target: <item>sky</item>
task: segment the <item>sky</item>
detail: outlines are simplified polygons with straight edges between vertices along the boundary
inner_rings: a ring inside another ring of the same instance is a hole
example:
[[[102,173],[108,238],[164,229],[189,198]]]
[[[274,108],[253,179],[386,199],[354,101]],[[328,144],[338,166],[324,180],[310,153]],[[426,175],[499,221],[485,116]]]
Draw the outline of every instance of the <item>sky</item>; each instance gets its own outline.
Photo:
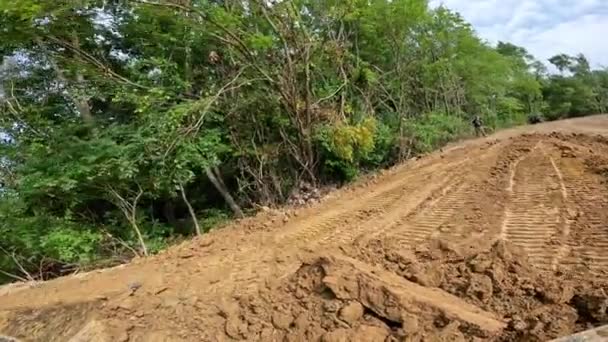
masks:
[[[524,47],[537,58],[545,62],[550,57],[560,53],[565,53],[573,55],[583,52],[594,67],[608,66],[608,21],[608,0],[430,0],[431,6],[443,5],[462,14],[465,19],[471,23],[482,38],[492,43],[499,41],[507,41]]]

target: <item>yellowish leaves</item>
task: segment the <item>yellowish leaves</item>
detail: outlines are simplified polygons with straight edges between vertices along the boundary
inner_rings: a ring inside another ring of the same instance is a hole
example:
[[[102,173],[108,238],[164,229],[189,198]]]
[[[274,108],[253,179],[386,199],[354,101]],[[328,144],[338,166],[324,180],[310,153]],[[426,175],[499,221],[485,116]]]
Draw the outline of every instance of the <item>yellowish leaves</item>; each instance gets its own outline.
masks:
[[[372,117],[369,117],[354,125],[345,124],[341,123],[333,127],[332,144],[336,155],[342,159],[353,162],[356,154],[363,155],[371,152],[374,148],[375,144],[374,138],[377,127],[376,119]]]

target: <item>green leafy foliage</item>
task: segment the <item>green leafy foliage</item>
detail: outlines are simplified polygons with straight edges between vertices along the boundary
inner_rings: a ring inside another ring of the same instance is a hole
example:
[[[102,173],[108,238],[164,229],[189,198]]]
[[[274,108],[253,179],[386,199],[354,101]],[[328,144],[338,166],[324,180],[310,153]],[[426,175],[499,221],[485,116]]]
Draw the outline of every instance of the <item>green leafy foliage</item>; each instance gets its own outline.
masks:
[[[394,160],[394,151],[396,147],[397,133],[388,123],[381,122],[377,122],[374,132],[373,141],[373,148],[363,155],[361,157],[360,165],[364,167],[373,169],[384,166],[390,165]]]
[[[85,227],[78,225],[70,219],[40,214],[29,214],[24,211],[24,203],[10,195],[6,195],[0,203],[0,234],[4,237],[0,243],[0,269],[14,273],[21,277],[26,276],[16,271],[21,267],[31,270],[47,269],[53,275],[61,275],[61,273],[53,273],[58,265],[77,264],[82,265],[94,262],[103,254],[100,245],[104,237],[101,232],[93,227]]]
[[[470,133],[471,129],[470,125],[467,120],[461,117],[453,115],[449,115],[444,113],[430,113],[420,117],[409,121],[405,124],[410,135],[414,151],[423,153],[431,151],[444,145],[449,142],[461,137],[463,137]]]
[[[330,126],[324,126],[319,129],[316,136],[316,140],[322,151],[322,156],[327,176],[336,176],[342,180],[352,180],[357,176],[359,167],[362,162],[369,159],[371,153],[375,151],[376,141],[379,137],[377,134],[377,124],[375,119],[371,117],[367,117],[357,124],[338,124]]]

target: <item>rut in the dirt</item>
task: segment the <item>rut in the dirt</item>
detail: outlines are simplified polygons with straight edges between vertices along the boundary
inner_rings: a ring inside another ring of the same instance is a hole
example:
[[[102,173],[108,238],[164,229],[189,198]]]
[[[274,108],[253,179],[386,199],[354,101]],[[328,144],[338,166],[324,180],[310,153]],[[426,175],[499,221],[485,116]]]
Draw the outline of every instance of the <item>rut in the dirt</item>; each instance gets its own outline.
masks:
[[[319,206],[297,210],[270,211],[161,254],[118,269],[57,280],[31,288],[6,290],[0,298],[0,332],[28,341],[216,341],[239,340],[281,341],[330,341],[471,340],[548,340],[608,322],[608,296],[601,290],[608,285],[608,140],[600,137],[565,133],[524,135],[500,140],[489,140],[438,153],[369,179],[367,183],[338,191]]]

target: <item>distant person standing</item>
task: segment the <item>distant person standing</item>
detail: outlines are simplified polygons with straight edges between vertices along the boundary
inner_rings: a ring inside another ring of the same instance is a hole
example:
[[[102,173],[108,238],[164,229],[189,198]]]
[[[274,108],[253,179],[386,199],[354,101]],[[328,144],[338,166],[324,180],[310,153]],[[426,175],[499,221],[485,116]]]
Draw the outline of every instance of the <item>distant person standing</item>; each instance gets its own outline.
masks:
[[[479,115],[475,115],[472,121],[472,123],[474,127],[476,136],[483,136],[485,137],[486,135],[481,117]]]

